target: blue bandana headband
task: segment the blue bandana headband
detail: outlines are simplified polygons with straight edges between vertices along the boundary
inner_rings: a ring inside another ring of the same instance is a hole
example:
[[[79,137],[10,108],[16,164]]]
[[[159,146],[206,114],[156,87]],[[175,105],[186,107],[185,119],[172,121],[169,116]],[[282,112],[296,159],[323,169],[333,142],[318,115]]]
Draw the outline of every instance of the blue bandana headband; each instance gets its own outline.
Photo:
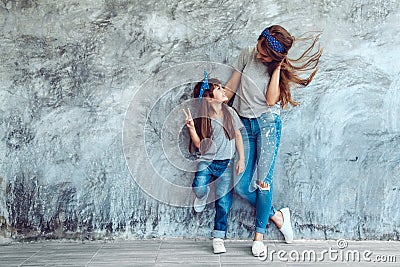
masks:
[[[267,41],[269,46],[275,51],[281,53],[283,53],[285,50],[282,44],[276,39],[272,36],[270,34],[268,28],[267,28],[262,32],[263,33],[260,35],[265,37]]]
[[[201,100],[205,91],[205,90],[209,90],[210,88],[209,89],[208,79],[208,75],[205,69],[204,71],[204,78],[200,91],[199,95],[198,99],[199,97],[199,102],[201,102]]]

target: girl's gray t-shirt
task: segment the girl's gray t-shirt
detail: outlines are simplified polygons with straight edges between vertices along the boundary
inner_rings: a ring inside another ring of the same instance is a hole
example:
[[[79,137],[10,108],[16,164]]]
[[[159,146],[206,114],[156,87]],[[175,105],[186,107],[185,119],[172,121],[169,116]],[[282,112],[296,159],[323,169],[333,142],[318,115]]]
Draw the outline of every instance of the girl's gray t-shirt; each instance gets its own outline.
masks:
[[[255,118],[260,117],[261,114],[267,112],[271,112],[280,116],[281,107],[279,102],[272,106],[268,106],[266,102],[266,94],[270,78],[266,67],[260,60],[256,58],[257,52],[255,46],[250,46],[242,50],[237,61],[236,65],[234,65],[235,69],[242,73],[241,82],[237,90],[233,105],[233,106],[240,116],[248,118]]]
[[[212,137],[212,144],[209,149],[206,153],[201,156],[201,159],[207,161],[232,159],[235,154],[236,149],[236,145],[235,138],[229,140],[226,136],[223,127],[223,120],[222,116],[217,118],[211,118],[211,124],[213,132]],[[228,109],[232,115],[233,121],[233,126],[235,131],[243,127],[243,125],[240,119],[236,113],[232,108],[228,107]]]

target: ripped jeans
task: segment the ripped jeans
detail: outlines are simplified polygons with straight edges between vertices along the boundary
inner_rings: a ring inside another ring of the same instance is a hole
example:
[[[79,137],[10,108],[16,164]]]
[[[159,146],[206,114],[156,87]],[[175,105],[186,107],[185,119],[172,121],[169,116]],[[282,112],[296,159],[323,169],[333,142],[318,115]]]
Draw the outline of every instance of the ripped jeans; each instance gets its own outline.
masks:
[[[276,158],[280,142],[282,124],[279,115],[267,112],[262,114],[257,118],[248,118],[240,117],[244,126],[241,130],[244,145],[246,169],[240,176],[235,175],[235,192],[241,197],[248,201],[256,210],[255,231],[262,234],[266,234],[266,228],[269,218],[273,216],[276,211],[272,204],[273,186],[273,175]],[[262,187],[258,185],[263,181],[267,186]]]

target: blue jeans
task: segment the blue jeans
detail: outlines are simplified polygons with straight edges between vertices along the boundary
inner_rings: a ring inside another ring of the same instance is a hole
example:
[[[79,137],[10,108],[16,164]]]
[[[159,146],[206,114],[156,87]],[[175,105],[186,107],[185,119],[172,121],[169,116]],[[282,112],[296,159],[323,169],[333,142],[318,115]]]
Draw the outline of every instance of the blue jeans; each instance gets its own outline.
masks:
[[[212,237],[222,238],[226,238],[227,222],[228,214],[232,205],[232,197],[233,193],[232,190],[233,186],[232,181],[232,171],[231,160],[215,160],[211,162],[203,161],[199,162],[194,180],[192,185],[193,191],[198,198],[204,197],[207,193],[207,186],[210,184],[211,180],[215,180],[215,207],[216,211],[215,216],[214,229],[212,232]]]
[[[276,211],[272,204],[273,186],[273,175],[275,162],[280,142],[281,130],[282,127],[280,117],[272,113],[263,113],[259,118],[248,118],[240,117],[244,126],[241,130],[244,146],[246,167],[244,173],[235,177],[235,192],[250,203],[256,210],[255,230],[259,233],[266,234],[266,228],[269,218],[273,216]],[[259,181],[269,184],[269,189],[263,188],[258,185]]]

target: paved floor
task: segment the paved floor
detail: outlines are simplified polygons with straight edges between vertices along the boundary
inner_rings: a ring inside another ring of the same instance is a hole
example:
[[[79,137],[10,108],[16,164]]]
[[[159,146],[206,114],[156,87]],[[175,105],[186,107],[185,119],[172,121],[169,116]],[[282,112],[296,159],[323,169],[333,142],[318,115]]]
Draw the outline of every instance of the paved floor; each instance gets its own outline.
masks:
[[[392,241],[385,242],[377,241],[331,241],[320,241],[298,240],[291,244],[286,244],[279,241],[266,241],[269,257],[261,259],[252,256],[250,251],[251,241],[227,240],[225,244],[228,253],[217,255],[213,254],[210,240],[167,239],[165,240],[146,240],[94,242],[51,241],[28,243],[0,244],[0,266],[133,266],[258,266],[341,266],[400,266],[400,242]]]

